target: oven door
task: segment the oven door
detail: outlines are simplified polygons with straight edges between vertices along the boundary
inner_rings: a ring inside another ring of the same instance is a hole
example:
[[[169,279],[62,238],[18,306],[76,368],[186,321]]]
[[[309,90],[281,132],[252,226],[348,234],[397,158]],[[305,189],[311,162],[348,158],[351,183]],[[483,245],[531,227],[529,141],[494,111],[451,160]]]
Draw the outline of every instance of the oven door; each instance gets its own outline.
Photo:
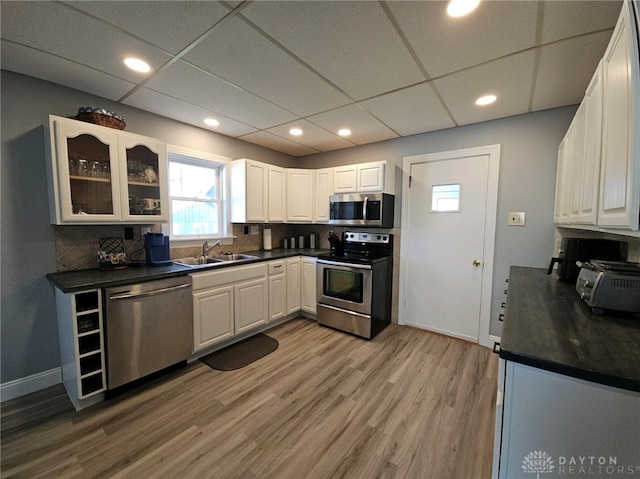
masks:
[[[336,261],[318,259],[317,264],[317,303],[336,307],[366,315],[371,315],[372,289],[372,270],[370,265],[353,264]]]

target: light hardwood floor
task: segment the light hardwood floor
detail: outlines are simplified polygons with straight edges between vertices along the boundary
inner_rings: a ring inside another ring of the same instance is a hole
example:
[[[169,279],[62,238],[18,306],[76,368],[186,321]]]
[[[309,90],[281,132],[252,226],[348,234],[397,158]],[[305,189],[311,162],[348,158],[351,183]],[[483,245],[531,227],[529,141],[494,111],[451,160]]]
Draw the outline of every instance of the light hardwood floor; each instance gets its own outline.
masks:
[[[240,370],[225,372],[213,370],[199,361],[76,414],[60,385],[2,404],[1,477],[30,478],[233,478],[332,479],[337,478],[490,479],[496,390],[497,356],[485,348],[454,339],[392,324],[370,342],[320,326],[309,319],[296,319],[267,332],[281,343],[275,352]]]

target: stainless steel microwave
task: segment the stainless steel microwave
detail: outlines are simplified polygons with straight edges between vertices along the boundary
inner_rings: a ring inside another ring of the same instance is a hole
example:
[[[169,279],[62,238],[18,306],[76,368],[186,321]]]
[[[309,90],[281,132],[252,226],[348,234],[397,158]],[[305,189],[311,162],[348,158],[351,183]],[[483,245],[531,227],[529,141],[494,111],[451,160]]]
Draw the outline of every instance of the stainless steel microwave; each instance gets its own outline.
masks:
[[[394,220],[394,195],[383,193],[365,194],[348,194],[334,195],[330,196],[330,224],[335,225],[362,226],[373,226],[387,228],[392,228]]]

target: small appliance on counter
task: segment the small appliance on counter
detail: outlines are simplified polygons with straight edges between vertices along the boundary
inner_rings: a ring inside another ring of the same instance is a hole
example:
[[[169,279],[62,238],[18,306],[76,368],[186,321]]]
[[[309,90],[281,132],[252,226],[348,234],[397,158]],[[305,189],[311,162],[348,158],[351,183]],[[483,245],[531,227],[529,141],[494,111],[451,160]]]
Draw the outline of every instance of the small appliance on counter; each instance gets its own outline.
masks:
[[[548,274],[551,274],[555,263],[558,263],[557,273],[561,281],[575,284],[580,272],[580,267],[576,265],[576,261],[585,262],[592,260],[621,261],[623,259],[622,254],[622,247],[627,245],[619,241],[600,239],[578,238],[563,238],[559,252],[558,257],[552,257],[548,270]]]
[[[159,233],[147,233],[145,236],[145,243],[146,261],[148,265],[155,266],[162,266],[171,265],[169,242],[169,237]]]
[[[640,263],[592,260],[588,262],[583,263],[576,284],[576,290],[580,296],[592,310],[594,314],[602,314],[606,310],[640,313]]]

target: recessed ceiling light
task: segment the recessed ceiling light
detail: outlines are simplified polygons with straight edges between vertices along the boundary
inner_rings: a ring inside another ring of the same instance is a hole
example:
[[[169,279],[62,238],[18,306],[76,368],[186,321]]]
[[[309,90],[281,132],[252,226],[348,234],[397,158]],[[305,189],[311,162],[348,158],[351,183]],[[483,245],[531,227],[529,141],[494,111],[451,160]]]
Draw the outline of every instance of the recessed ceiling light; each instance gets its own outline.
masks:
[[[497,97],[494,95],[484,95],[486,96],[479,97],[475,102],[475,104],[481,106],[488,105],[496,101]]]
[[[144,61],[140,59],[131,57],[128,57],[123,60],[127,67],[137,72],[145,73],[150,71],[151,69],[150,65]]]
[[[481,0],[450,0],[447,9],[447,13],[452,17],[460,17],[468,14],[475,10]]]
[[[298,136],[302,135],[303,131],[299,128],[291,128],[289,131],[290,134],[294,136]]]
[[[342,136],[347,136],[351,135],[351,131],[352,130],[344,128],[346,129],[340,129],[338,132],[339,135]]]
[[[218,120],[211,118],[207,118],[203,121],[206,125],[214,127],[219,126],[219,124],[220,124]]]

